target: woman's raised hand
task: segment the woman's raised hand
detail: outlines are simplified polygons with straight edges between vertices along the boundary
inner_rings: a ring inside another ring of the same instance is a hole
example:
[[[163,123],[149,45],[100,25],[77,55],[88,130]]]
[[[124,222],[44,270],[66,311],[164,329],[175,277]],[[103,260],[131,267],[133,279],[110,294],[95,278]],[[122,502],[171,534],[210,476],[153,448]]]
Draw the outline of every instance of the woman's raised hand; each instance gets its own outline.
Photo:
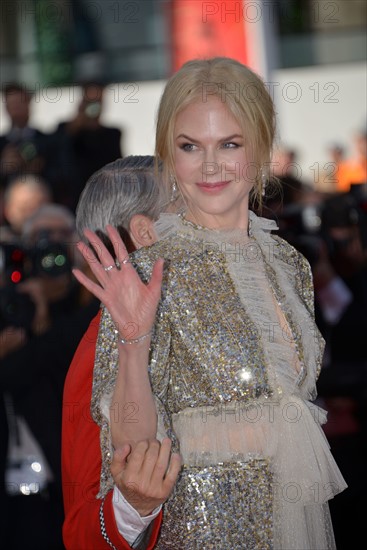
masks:
[[[158,259],[154,266],[149,284],[143,283],[131,263],[125,246],[117,230],[111,226],[107,226],[106,231],[113,245],[119,267],[117,267],[114,259],[97,235],[88,229],[83,232],[95,250],[98,257],[97,258],[89,246],[79,241],[77,246],[96,278],[99,284],[93,281],[77,268],[73,270],[76,279],[101,301],[107,308],[115,324],[121,338],[128,340],[135,339],[150,332],[154,324],[156,312],[161,292],[161,287],[164,259]]]

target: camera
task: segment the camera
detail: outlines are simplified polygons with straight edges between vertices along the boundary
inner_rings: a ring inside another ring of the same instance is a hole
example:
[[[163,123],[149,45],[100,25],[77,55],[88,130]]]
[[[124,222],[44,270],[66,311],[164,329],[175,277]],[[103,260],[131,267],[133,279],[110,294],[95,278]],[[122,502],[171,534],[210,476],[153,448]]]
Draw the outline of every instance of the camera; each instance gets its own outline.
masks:
[[[39,154],[37,140],[31,138],[25,139],[19,138],[21,139],[12,139],[10,143],[12,147],[14,147],[18,152],[20,156],[24,162],[29,162],[35,159]]]
[[[36,158],[38,155],[38,151],[36,145],[31,141],[25,141],[18,144],[18,150],[24,162],[29,162]]]
[[[96,101],[94,102],[87,103],[84,109],[85,114],[88,118],[95,119],[99,117],[100,116],[102,107],[101,102]]]
[[[57,277],[71,272],[71,263],[66,246],[62,243],[50,240],[48,232],[44,231],[40,236],[36,244],[31,247],[24,247],[20,245],[0,243],[0,270],[2,274],[2,287],[0,291],[0,329],[10,326],[20,327],[30,330],[35,312],[34,304],[28,295],[18,291],[17,285],[28,278],[42,276]]]

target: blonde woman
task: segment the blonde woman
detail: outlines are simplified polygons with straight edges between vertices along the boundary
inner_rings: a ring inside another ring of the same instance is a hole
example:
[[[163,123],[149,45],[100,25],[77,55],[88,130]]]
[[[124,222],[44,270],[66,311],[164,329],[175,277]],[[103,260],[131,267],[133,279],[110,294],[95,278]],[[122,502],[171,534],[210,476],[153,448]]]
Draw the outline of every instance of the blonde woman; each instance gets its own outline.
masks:
[[[326,420],[322,411],[310,402],[315,398],[315,384],[322,360],[323,342],[314,321],[312,283],[309,265],[300,253],[272,233],[276,223],[258,217],[249,209],[252,199],[260,200],[268,177],[275,127],[274,105],[261,79],[248,68],[226,57],[188,62],[168,81],[159,106],[155,154],[163,162],[165,183],[170,189],[173,201],[177,195],[183,205],[183,213],[162,215],[156,226],[160,242],[129,256],[115,230],[107,228],[122,270],[115,268],[114,259],[92,232],[85,232],[90,241],[99,245],[99,262],[90,263],[99,285],[77,272],[75,277],[104,303],[95,362],[92,412],[101,427],[102,464],[100,492],[102,499],[124,481],[124,466],[109,473],[113,449],[123,454],[138,448],[143,457],[152,440],[169,435],[173,448],[181,454],[183,466],[179,480],[163,507],[163,519],[160,535],[148,546],[163,549],[331,549],[335,546],[327,501],[346,487],[319,425]],[[137,474],[134,480],[135,510],[144,518],[167,498],[162,491],[151,491],[149,500]],[[128,524],[119,532],[128,536]],[[81,246],[87,260],[89,251]],[[166,475],[171,478],[172,464]]]

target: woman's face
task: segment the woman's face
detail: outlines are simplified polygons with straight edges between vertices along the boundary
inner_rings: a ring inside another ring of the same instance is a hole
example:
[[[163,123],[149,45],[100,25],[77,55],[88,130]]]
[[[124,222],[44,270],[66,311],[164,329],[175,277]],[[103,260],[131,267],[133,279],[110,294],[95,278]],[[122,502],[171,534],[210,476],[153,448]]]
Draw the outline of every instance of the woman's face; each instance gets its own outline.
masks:
[[[189,105],[178,114],[174,128],[174,154],[175,170],[178,184],[187,205],[186,219],[210,228],[237,228],[248,229],[248,210],[249,194],[254,182],[256,171],[245,147],[245,139],[242,129],[231,112],[219,98],[213,97],[206,101],[199,100]]]

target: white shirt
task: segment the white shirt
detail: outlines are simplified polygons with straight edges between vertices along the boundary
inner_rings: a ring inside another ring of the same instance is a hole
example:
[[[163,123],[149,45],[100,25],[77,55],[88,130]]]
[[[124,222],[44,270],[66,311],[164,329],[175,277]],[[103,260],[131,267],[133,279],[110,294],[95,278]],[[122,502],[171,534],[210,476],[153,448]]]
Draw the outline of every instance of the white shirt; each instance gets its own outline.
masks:
[[[115,485],[113,495],[113,508],[116,522],[119,532],[130,545],[134,542],[137,538],[149,525],[158,515],[162,507],[161,505],[154,510],[149,516],[142,517],[127,501],[118,488]]]

